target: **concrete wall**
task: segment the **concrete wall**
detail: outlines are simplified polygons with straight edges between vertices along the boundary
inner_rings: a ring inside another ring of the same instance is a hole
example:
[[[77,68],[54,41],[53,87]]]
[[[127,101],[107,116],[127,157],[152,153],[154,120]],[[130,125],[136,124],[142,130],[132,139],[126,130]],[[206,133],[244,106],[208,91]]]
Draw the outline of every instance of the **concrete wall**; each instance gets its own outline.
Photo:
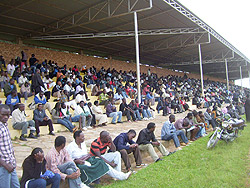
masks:
[[[27,46],[22,44],[16,44],[0,42],[0,55],[3,55],[7,63],[13,58],[17,56],[21,56],[21,50],[25,51],[29,58],[33,54],[35,54],[37,59],[41,62],[45,59],[55,61],[61,66],[65,64],[69,67],[73,67],[76,64],[79,68],[86,64],[88,68],[89,67],[94,65],[99,70],[102,66],[106,68],[114,68],[117,70],[125,70],[127,71],[132,70],[136,70],[136,63],[129,63],[122,61],[111,59],[95,58],[95,57],[65,52],[36,47]],[[143,65],[141,67],[141,71],[146,73],[149,68],[151,69],[151,72],[156,73],[161,76],[170,75],[174,75],[183,76],[184,73],[175,72],[167,69],[162,69],[154,67],[150,67]],[[204,75],[204,79],[208,78],[211,80],[225,82],[225,80],[212,77]],[[199,74],[194,74],[190,73],[188,76],[191,78],[201,79]]]

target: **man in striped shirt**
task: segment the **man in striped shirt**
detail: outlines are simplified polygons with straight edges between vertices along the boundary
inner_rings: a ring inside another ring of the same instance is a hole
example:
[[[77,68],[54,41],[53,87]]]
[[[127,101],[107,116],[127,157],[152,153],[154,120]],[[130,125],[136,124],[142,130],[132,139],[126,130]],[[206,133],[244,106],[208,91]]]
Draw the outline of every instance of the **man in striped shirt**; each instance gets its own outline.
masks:
[[[10,113],[10,108],[6,105],[1,104],[0,107],[0,179],[1,185],[0,183],[0,188],[19,188],[20,186],[18,178],[16,172],[15,167],[16,169],[16,162],[14,154],[13,146],[12,145],[9,130],[7,127],[7,122],[9,118],[11,111]]]
[[[112,139],[107,131],[103,131],[100,133],[100,137],[96,139],[92,142],[90,150],[90,154],[93,156],[97,156],[104,160],[105,162],[118,171],[121,172],[121,156],[119,152],[117,150],[116,152],[116,147],[113,142]],[[106,153],[107,147],[109,147],[112,152]]]

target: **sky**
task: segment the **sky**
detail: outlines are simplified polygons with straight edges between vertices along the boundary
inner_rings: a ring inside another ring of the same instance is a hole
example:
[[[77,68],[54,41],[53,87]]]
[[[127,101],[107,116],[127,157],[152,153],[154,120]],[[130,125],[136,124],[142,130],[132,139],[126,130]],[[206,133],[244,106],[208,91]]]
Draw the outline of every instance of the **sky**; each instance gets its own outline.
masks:
[[[250,13],[249,9],[250,5],[250,0],[190,0],[177,0],[182,4],[216,31],[239,50],[246,56],[250,59],[250,52],[249,48],[250,40]],[[249,78],[243,79],[242,86],[250,88]],[[241,86],[241,81],[239,80],[234,83]]]

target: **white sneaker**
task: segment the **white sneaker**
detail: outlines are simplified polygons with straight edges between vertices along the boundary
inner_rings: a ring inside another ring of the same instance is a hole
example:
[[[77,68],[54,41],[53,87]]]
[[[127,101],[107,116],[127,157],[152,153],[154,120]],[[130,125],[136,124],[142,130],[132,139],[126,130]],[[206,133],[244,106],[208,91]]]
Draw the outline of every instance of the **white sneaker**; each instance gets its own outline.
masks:
[[[128,171],[130,172],[126,173],[126,179],[128,179],[132,173],[132,171]]]
[[[12,116],[9,116],[9,119],[12,119]]]
[[[92,127],[90,126],[85,127],[88,129],[92,129]]]
[[[87,128],[85,127],[81,128],[85,131],[87,131]]]
[[[151,117],[148,119],[151,120],[155,118]]]
[[[83,183],[79,186],[82,188],[89,188],[89,186],[88,186]]]
[[[177,151],[182,150],[182,149],[183,148],[179,147],[175,150]]]
[[[149,119],[147,118],[143,118],[143,120],[147,121]]]

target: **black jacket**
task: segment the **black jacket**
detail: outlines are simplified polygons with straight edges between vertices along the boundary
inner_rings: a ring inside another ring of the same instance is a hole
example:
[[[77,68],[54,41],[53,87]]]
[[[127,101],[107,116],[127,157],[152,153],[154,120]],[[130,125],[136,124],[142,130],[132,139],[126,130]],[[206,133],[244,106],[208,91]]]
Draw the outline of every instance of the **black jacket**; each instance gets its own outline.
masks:
[[[23,174],[20,182],[21,188],[25,188],[25,184],[28,180],[32,179],[36,179],[40,178],[41,172],[43,173],[41,174],[45,173],[46,169],[46,162],[44,159],[42,163],[37,163],[35,159],[30,154],[24,161],[22,166],[23,168]]]

